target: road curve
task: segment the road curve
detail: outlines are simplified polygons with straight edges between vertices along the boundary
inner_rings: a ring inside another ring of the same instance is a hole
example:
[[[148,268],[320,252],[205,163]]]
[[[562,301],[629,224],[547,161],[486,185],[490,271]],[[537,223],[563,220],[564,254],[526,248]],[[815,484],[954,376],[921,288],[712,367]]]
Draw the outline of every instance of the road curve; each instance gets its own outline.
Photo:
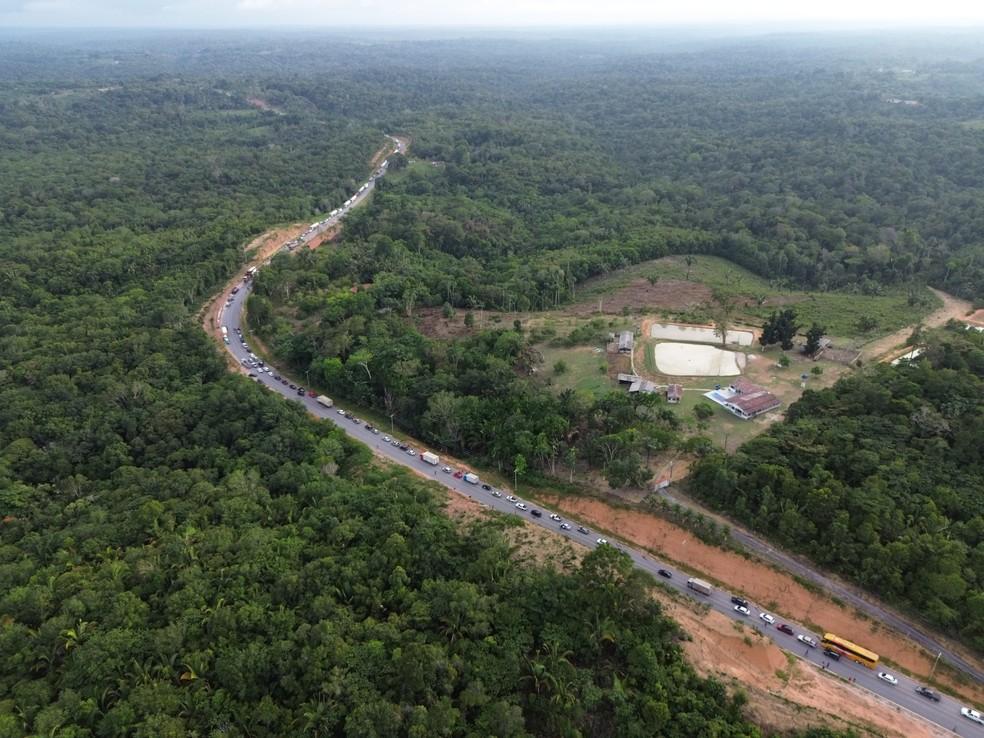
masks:
[[[433,467],[386,441],[382,433],[372,431],[359,421],[345,417],[336,408],[324,408],[309,396],[301,394],[273,378],[274,369],[267,372],[254,371],[256,381],[268,389],[303,405],[309,413],[334,424],[390,461],[423,473],[452,491],[480,501],[484,505],[503,514],[517,515],[591,549],[601,545],[613,545],[629,556],[633,564],[670,588],[699,600],[732,619],[743,621],[800,659],[818,667],[825,663],[827,671],[845,680],[853,679],[857,685],[881,697],[888,702],[957,735],[984,738],[984,729],[961,717],[959,702],[945,695],[936,703],[914,693],[918,682],[898,674],[898,685],[892,685],[878,678],[877,673],[845,659],[834,661],[825,656],[821,649],[807,647],[795,638],[778,631],[758,616],[765,611],[753,603],[749,604],[749,616],[736,612],[729,592],[715,589],[706,597],[687,588],[688,574],[614,539],[606,543],[596,532],[579,533],[575,522],[569,531],[561,528],[562,521],[548,518],[549,511],[542,517],[533,517],[532,512],[537,506],[533,502],[507,500],[508,490],[485,490],[437,467]],[[220,315],[221,324],[228,332],[227,350],[240,365],[252,358],[248,344],[238,337],[245,305],[252,283],[246,280],[234,294],[227,290],[225,308]],[[382,167],[336,215],[319,222],[325,229],[332,226],[368,195],[376,178],[386,173]],[[789,622],[797,634],[808,636],[819,642],[821,635]],[[516,502],[522,502],[529,511],[517,509]],[[659,574],[661,570],[669,574],[669,578]]]

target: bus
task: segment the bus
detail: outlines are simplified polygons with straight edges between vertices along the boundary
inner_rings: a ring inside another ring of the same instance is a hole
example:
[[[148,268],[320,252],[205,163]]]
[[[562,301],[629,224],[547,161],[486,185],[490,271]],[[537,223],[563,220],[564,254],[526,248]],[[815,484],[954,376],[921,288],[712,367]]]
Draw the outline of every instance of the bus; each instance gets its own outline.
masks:
[[[879,655],[840,637],[831,633],[825,633],[822,640],[821,644],[823,648],[831,650],[871,669],[874,669],[878,665]]]

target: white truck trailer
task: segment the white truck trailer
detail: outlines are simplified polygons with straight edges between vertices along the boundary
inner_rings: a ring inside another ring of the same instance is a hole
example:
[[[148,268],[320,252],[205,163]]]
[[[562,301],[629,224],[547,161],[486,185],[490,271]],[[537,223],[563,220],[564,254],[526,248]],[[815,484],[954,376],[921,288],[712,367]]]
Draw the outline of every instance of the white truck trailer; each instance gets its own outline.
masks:
[[[439,456],[431,452],[427,451],[420,454],[421,461],[436,467],[440,462]]]
[[[464,481],[470,484],[475,485],[479,484],[479,478],[476,474],[469,472],[463,476]]]
[[[703,595],[710,595],[713,590],[712,585],[705,581],[697,578],[690,578],[687,582],[687,587]]]
[[[320,395],[316,398],[316,402],[324,407],[329,408],[333,407],[333,400],[325,395]]]

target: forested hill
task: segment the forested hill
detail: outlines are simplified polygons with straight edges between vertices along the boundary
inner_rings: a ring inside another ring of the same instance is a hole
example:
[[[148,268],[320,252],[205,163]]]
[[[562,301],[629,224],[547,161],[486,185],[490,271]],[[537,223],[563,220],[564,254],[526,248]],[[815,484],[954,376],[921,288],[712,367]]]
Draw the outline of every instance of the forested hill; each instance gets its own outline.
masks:
[[[984,651],[984,351],[984,335],[958,326],[931,335],[926,353],[910,365],[872,367],[821,392],[808,391],[768,433],[744,445],[735,456],[711,455],[695,466],[690,485],[694,493],[772,536],[784,546],[808,553],[815,561],[847,575],[865,588],[918,613],[942,629]]]
[[[241,263],[241,244],[264,227],[334,207],[368,171],[367,159],[383,140],[375,121],[331,108],[329,101],[362,100],[369,109],[385,100],[345,81],[312,113],[262,111],[244,102],[254,83],[243,79],[243,56],[208,57],[215,82],[131,75],[101,82],[88,53],[50,47],[32,57],[17,47],[18,82],[0,82],[0,727],[0,736],[179,738],[185,736],[757,736],[760,732],[742,717],[742,697],[729,697],[718,682],[698,678],[682,658],[676,629],[649,597],[647,583],[613,548],[591,553],[571,574],[515,565],[495,523],[461,530],[444,517],[433,491],[418,481],[373,466],[367,451],[239,376],[231,376],[193,318],[201,303]],[[56,71],[77,66],[92,81],[77,85]],[[110,69],[113,49],[104,42],[95,58]]]

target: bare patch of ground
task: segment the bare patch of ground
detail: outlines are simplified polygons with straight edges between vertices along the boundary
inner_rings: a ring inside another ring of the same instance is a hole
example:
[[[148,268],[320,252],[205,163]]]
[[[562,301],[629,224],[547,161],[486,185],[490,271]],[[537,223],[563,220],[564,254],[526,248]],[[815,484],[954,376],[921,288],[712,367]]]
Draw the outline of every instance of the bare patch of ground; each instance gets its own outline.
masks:
[[[269,112],[273,112],[279,115],[283,115],[283,112],[277,108],[271,105],[264,99],[256,97],[249,97],[245,99],[248,104],[258,109]]]
[[[964,320],[968,323],[980,327],[984,327],[984,308],[982,308],[969,315]]]
[[[445,318],[441,308],[435,307],[417,308],[414,312],[414,321],[417,329],[422,335],[435,339],[452,339],[464,337],[475,332],[464,325],[464,311],[457,310],[452,318]]]
[[[272,229],[258,236],[242,248],[248,261],[240,268],[219,293],[208,302],[200,313],[202,329],[218,342],[222,342],[221,327],[226,301],[232,289],[242,284],[247,269],[252,266],[258,266],[271,257],[287,241],[299,235],[307,227],[302,224],[297,224]],[[228,352],[223,352],[229,366],[245,374],[245,369],[235,361]]]
[[[574,571],[588,552],[584,547],[573,544],[568,539],[542,527],[523,520],[521,525],[510,525],[502,531],[513,550],[513,561],[517,564],[535,566],[546,566],[559,571],[570,572]],[[445,511],[451,519],[461,524],[485,518],[493,514],[489,507],[478,501],[455,492],[447,492]]]
[[[788,574],[776,570],[761,562],[705,544],[688,532],[655,515],[635,510],[615,508],[598,499],[583,497],[555,497],[543,499],[562,513],[618,536],[627,542],[654,552],[713,580],[727,583],[730,590],[743,594],[780,614],[807,625],[847,636],[873,650],[914,675],[924,677],[930,674],[935,656],[907,639],[804,587]],[[984,688],[970,684],[957,684],[937,671],[937,680],[977,703],[984,701]]]
[[[632,279],[626,286],[617,289],[610,293],[591,300],[578,303],[564,310],[565,313],[580,316],[586,316],[599,312],[606,313],[620,314],[626,308],[632,312],[643,311],[649,312],[662,310],[675,311],[685,311],[709,302],[712,296],[712,291],[708,286],[699,283],[672,279],[661,279],[654,286],[645,278]],[[586,282],[585,287],[590,285]]]
[[[768,732],[782,733],[822,725],[841,730],[852,728],[867,734],[911,738],[942,738],[950,733],[894,706],[871,693],[797,660],[792,662],[778,646],[744,625],[735,623],[720,613],[700,609],[660,593],[658,598],[669,616],[681,625],[692,639],[681,644],[688,660],[700,674],[718,679],[745,692],[748,697],[746,716]]]
[[[911,325],[868,343],[862,349],[862,360],[867,361],[890,361],[905,353],[910,349],[905,345],[915,326]],[[923,319],[920,324],[925,327],[930,328],[942,326],[952,319],[963,320],[971,313],[973,306],[970,302],[933,288],[929,288],[943,302],[942,306]]]
[[[656,595],[668,616],[675,620],[690,637],[682,646],[687,659],[701,675],[721,679],[734,690],[742,689],[748,697],[746,716],[765,730],[780,733],[822,725],[838,729],[852,728],[864,734],[911,738],[943,738],[947,732],[895,707],[868,692],[798,661],[791,661],[777,645],[743,625],[740,631],[733,622],[721,614],[658,591]],[[587,551],[555,533],[524,521],[522,525],[510,526],[503,531],[514,548],[514,563],[547,566],[563,571],[572,571],[579,565]],[[452,492],[447,494],[446,513],[463,526],[492,514],[490,509],[476,500]]]

